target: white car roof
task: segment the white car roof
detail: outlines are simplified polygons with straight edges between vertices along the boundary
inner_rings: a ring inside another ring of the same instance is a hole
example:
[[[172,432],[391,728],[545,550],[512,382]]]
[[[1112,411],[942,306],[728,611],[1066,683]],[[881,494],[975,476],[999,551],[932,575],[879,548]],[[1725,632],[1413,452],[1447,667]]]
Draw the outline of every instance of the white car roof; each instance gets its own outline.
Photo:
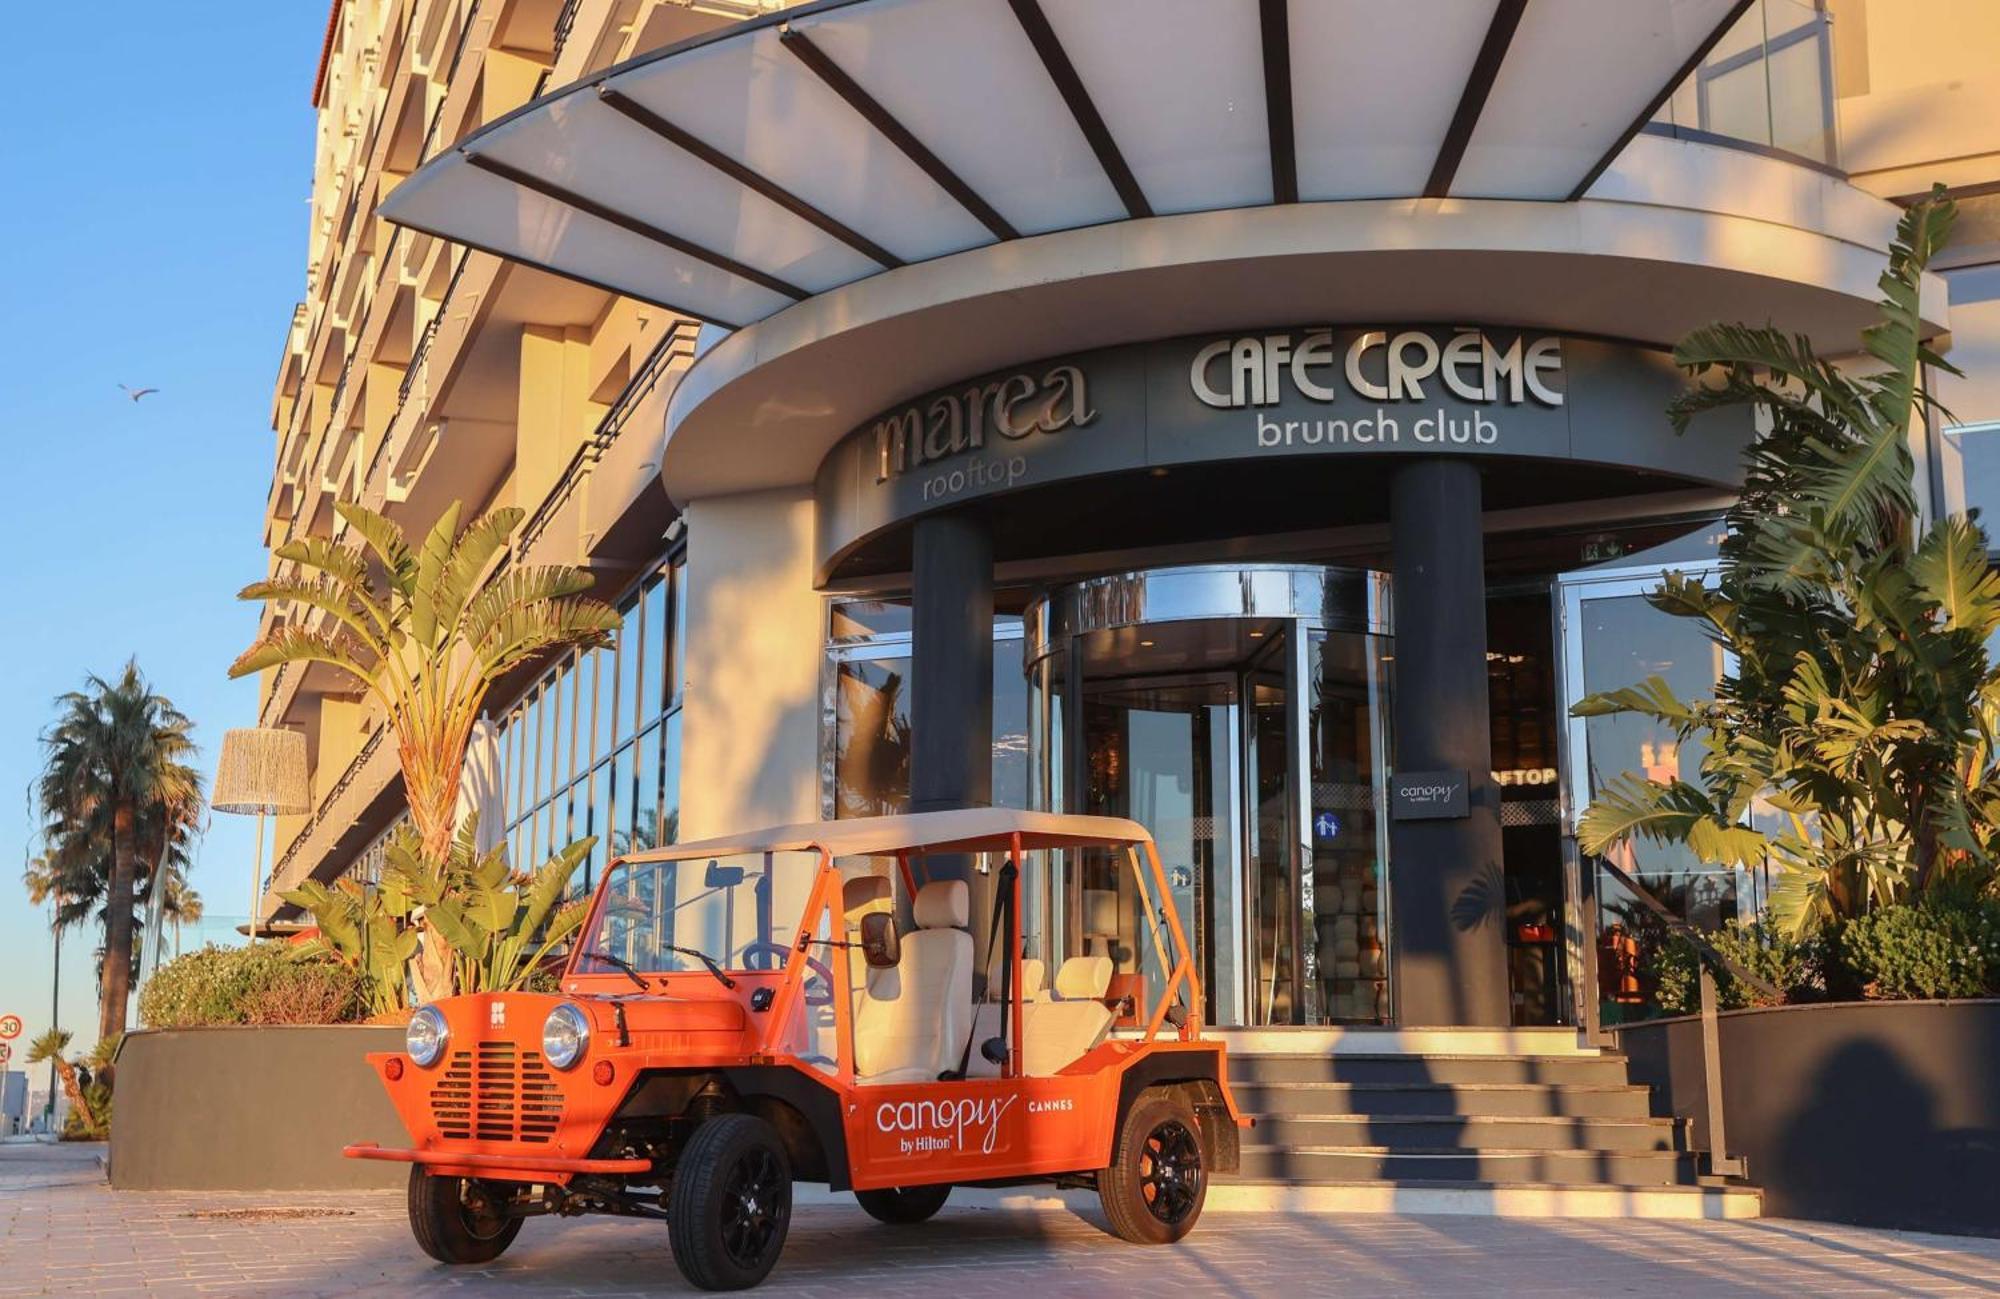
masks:
[[[970,809],[792,824],[703,840],[668,845],[628,856],[626,861],[658,861],[769,852],[824,849],[835,857],[889,854],[902,851],[926,853],[1005,850],[1017,834],[1024,849],[1139,843],[1151,838],[1145,827],[1123,818],[1045,813],[997,808]]]

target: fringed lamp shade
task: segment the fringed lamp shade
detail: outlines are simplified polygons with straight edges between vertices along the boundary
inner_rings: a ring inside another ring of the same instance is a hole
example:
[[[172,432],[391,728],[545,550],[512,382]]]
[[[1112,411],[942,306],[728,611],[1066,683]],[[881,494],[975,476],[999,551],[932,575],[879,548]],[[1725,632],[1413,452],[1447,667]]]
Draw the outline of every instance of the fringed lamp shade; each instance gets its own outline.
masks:
[[[302,732],[275,728],[241,728],[225,731],[211,802],[215,810],[232,813],[300,814],[310,810],[307,770],[306,739]]]

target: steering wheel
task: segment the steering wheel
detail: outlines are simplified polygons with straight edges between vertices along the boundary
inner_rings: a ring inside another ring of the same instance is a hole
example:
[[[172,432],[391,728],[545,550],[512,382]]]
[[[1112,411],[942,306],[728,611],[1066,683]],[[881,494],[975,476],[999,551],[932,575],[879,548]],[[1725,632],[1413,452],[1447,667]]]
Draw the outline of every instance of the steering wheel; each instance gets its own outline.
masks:
[[[820,1008],[832,1005],[834,984],[830,969],[820,959],[807,955],[805,962],[811,974],[804,987],[804,1000],[807,1007]],[[745,945],[740,954],[747,969],[781,969],[790,957],[792,948],[764,940]],[[759,965],[755,958],[767,953],[776,959],[769,967]]]

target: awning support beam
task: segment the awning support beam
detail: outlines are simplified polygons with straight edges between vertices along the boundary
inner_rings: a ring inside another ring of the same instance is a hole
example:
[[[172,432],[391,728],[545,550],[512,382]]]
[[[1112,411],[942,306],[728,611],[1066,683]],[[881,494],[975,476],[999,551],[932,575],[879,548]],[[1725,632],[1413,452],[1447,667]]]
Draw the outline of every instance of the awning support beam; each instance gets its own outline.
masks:
[[[1500,0],[1472,68],[1424,189],[1423,197],[1442,198],[1447,196],[1527,4],[1527,0]]]
[[[1131,218],[1143,218],[1155,215],[1146,197],[1037,0],[1009,0],[1020,25]]]
[[[836,94],[1001,241],[1019,238],[1019,233],[1000,214],[802,32],[787,24],[780,29],[779,38],[784,47]]]
[[[1657,114],[1674,92],[1697,68],[1723,37],[1750,8],[1752,0],[1738,0],[1683,64],[1667,81],[1566,197],[1566,201],[1579,201],[1616,158]]]
[[[707,249],[644,221],[492,157],[461,148],[465,161],[478,169],[577,210],[797,302],[811,296],[804,289],[727,256]]]
[[[1297,168],[1289,28],[1289,0],[1260,0],[1260,25],[1273,198],[1275,205],[1298,202]]]
[[[670,122],[609,84],[600,83],[596,89],[603,103],[659,137],[886,268],[902,267],[904,261],[823,211]]]

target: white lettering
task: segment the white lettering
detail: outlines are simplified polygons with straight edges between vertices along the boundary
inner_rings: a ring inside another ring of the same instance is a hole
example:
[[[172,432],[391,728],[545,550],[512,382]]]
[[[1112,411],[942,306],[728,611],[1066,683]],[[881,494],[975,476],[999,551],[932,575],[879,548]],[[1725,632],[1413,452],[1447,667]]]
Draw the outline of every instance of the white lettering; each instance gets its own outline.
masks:
[[[1383,346],[1387,336],[1381,331],[1372,331],[1360,335],[1349,348],[1346,359],[1345,370],[1349,385],[1356,393],[1369,400],[1380,401],[1388,400],[1390,396],[1389,388],[1370,382],[1362,373],[1361,366],[1363,354],[1371,348]]]
[[[1214,361],[1230,350],[1230,340],[1222,339],[1208,344],[1197,353],[1190,367],[1190,384],[1197,398],[1205,404],[1214,408],[1229,408],[1239,404],[1231,395],[1217,391],[1209,383],[1208,372]]]
[[[1435,371],[1439,361],[1439,350],[1435,341],[1425,332],[1407,331],[1398,334],[1388,349],[1389,400],[1424,400],[1425,396],[1420,381]],[[1415,366],[1410,365],[1406,358],[1406,350],[1414,347],[1421,357]]]

